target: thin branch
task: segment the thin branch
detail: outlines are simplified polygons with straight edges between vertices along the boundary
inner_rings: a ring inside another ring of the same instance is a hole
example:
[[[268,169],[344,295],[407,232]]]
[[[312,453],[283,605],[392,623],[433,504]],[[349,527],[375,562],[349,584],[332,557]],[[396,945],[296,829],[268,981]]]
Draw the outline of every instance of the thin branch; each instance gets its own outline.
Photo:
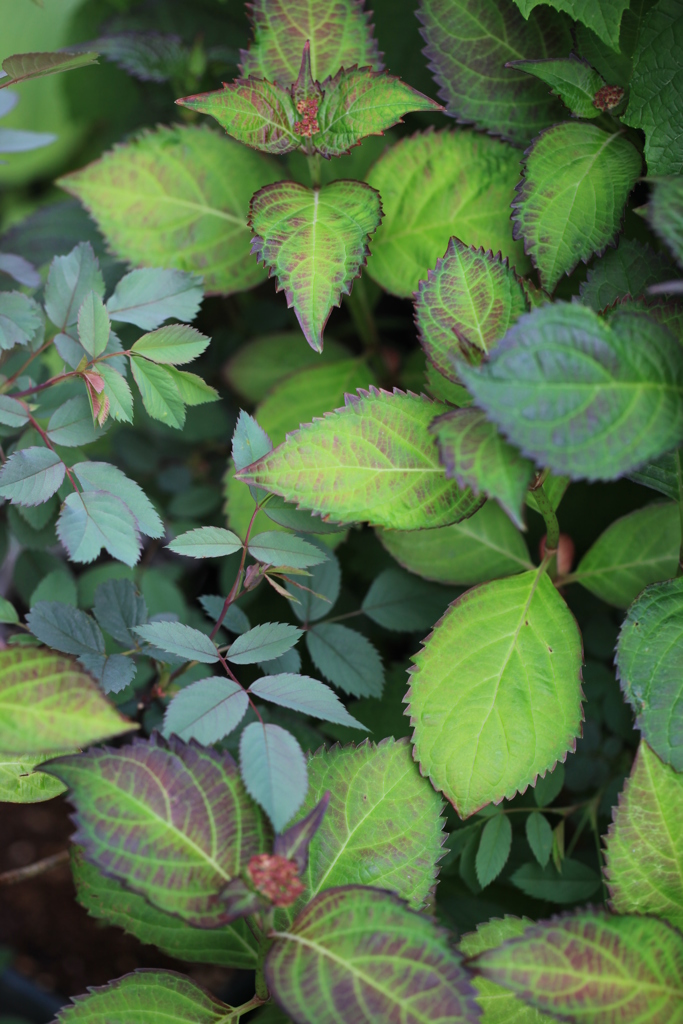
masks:
[[[47,857],[26,866],[0,874],[0,887],[12,885],[41,875],[69,861],[70,854],[68,848],[56,854]]]

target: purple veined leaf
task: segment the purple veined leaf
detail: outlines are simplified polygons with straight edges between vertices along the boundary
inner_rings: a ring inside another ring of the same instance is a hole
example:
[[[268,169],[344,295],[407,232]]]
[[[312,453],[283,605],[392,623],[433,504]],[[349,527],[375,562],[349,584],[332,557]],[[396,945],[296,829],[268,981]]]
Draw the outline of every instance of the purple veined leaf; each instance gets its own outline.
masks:
[[[30,288],[36,288],[40,286],[42,280],[32,263],[19,255],[0,252],[0,271],[10,276],[18,283]]]
[[[122,749],[98,748],[80,755],[55,759],[44,769],[67,784],[76,812],[77,831],[73,840],[83,846],[86,859],[105,873],[119,879],[157,907],[200,927],[214,928],[225,922],[225,909],[219,893],[252,857],[268,849],[270,836],[263,816],[247,795],[232,756],[174,738],[166,742],[155,733],[150,740],[138,740]]]
[[[291,673],[282,673],[275,675],[266,675],[252,683],[248,693],[278,705],[327,721],[365,730],[364,726],[350,715],[337,696],[330,688],[315,678]]]
[[[35,446],[17,451],[6,461],[0,472],[0,497],[8,500],[13,504],[32,506],[42,504],[56,492],[63,482],[65,474],[65,465],[56,453],[49,449]]]
[[[279,726],[269,723],[253,722],[244,729],[240,741],[240,767],[242,778],[248,792],[264,809],[272,822],[276,832],[280,832],[301,805],[306,795],[308,783],[306,760],[296,739],[287,731]]]
[[[308,865],[309,849],[311,841],[320,827],[328,807],[332,793],[328,790],[310,812],[301,820],[282,833],[276,836],[273,848],[273,853],[295,862],[299,875],[302,875]]]
[[[226,922],[229,923],[258,912],[269,906],[268,901],[249,888],[242,877],[236,877],[230,881],[221,893],[221,898],[224,902],[226,915]]]

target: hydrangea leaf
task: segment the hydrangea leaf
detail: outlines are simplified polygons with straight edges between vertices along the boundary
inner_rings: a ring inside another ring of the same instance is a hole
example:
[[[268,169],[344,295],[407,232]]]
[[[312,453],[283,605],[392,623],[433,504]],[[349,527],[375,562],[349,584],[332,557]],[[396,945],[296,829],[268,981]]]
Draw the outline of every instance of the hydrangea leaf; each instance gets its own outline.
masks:
[[[366,728],[350,715],[337,696],[329,687],[314,678],[294,673],[280,673],[261,677],[251,684],[249,693],[264,700],[325,721],[363,729]]]
[[[87,563],[97,558],[103,548],[114,558],[132,567],[137,563],[140,553],[140,542],[136,519],[125,503],[108,492],[95,490],[70,493],[65,500],[56,526],[58,537],[73,561]]]
[[[378,192],[363,182],[340,180],[318,189],[309,189],[295,182],[282,182],[262,188],[252,197],[248,222],[254,233],[252,251],[277,278],[279,290],[285,290],[288,306],[293,307],[305,336],[312,348],[321,352],[323,344],[322,334],[333,306],[340,304],[342,295],[350,293],[352,282],[359,275],[367,259],[369,238],[376,230],[381,220],[381,206]]]
[[[510,146],[485,136],[461,130],[419,133],[394,144],[371,168],[367,180],[381,195],[384,218],[373,243],[367,272],[387,291],[401,297],[410,297],[446,250],[450,238],[454,235],[465,245],[480,246],[495,253],[500,249],[523,272],[528,264],[521,241],[513,241],[508,211],[519,179],[519,152]]]
[[[323,622],[306,631],[306,643],[311,659],[323,676],[335,686],[357,697],[381,697],[384,680],[384,672],[380,655],[372,643],[362,634],[339,623]]]
[[[533,60],[514,60],[505,65],[531,75],[550,86],[552,93],[558,96],[575,117],[591,119],[599,116],[601,111],[594,103],[596,93],[606,84],[601,75],[582,59],[572,54],[568,57]]]
[[[65,465],[56,453],[48,448],[36,447],[28,447],[15,452],[5,463],[0,471],[0,497],[9,500],[13,504],[32,506],[44,503],[61,487],[65,474]]]
[[[283,155],[299,148],[304,139],[293,129],[298,117],[295,104],[289,91],[264,79],[249,77],[224,85],[222,90],[188,96],[175,101],[180,105],[213,117],[234,139],[255,149],[274,155]]]
[[[13,291],[0,293],[0,350],[8,350],[17,345],[26,345],[41,326],[42,322],[39,306],[30,298],[22,293]]]
[[[50,754],[12,754],[0,752],[0,801],[4,803],[17,803],[26,804],[47,801],[63,793],[66,788],[62,783],[39,770],[39,765],[49,758]]]
[[[458,121],[507,139],[516,145],[524,146],[542,129],[561,119],[563,108],[543,84],[505,67],[507,62],[522,58],[565,57],[571,48],[571,38],[567,25],[552,12],[544,11],[533,14],[527,23],[513,4],[498,0],[423,0],[418,16],[422,24],[421,32],[427,43],[425,53],[449,115]]]
[[[240,740],[240,769],[247,791],[265,810],[277,833],[281,832],[302,804],[308,788],[306,760],[296,739],[286,730],[274,724],[253,721],[243,731]]]
[[[239,724],[248,709],[249,701],[245,690],[229,678],[212,677],[194,682],[182,689],[169,703],[164,716],[163,731],[166,736],[174,734],[186,741],[193,739],[206,746],[224,738]]]
[[[472,514],[482,502],[469,491],[461,491],[447,479],[439,463],[436,443],[427,428],[435,415],[447,411],[447,407],[417,396],[396,391],[392,394],[372,388],[369,392],[359,391],[359,396],[347,395],[345,407],[290,434],[285,442],[238,475],[249,483],[267,489],[337,522],[368,521],[372,524],[401,529],[432,528],[460,520]]]
[[[203,127],[158,128],[112,150],[95,162],[60,179],[59,185],[82,201],[100,227],[118,257],[136,265],[177,269],[203,275],[205,289],[228,294],[256,286],[263,280],[262,270],[249,259],[249,231],[246,224],[249,201],[255,189],[278,180],[282,171],[263,157]]]
[[[581,728],[581,679],[582,645],[578,628],[564,601],[545,573],[537,570],[478,586],[454,601],[416,658],[408,697],[416,758],[437,789],[441,790],[463,818],[469,816],[488,803],[511,798],[573,749]]]
[[[648,217],[654,230],[669,248],[680,265],[683,266],[683,182],[681,177],[672,177],[664,180],[655,181],[650,201],[648,205]]]
[[[526,20],[537,6],[548,3],[558,11],[565,12],[574,20],[582,23],[591,30],[604,42],[614,50],[619,50],[619,40],[621,19],[624,11],[629,5],[629,0],[514,0]]]
[[[153,331],[169,318],[190,322],[196,317],[203,296],[202,279],[194,274],[171,269],[144,268],[131,271],[119,280],[113,293],[107,301],[107,310],[111,319],[116,321],[130,323],[147,331]]]
[[[669,452],[657,459],[644,465],[629,475],[630,479],[662,494],[674,501],[678,501],[679,496],[678,473],[678,460],[676,452]]]
[[[603,256],[592,263],[588,271],[586,279],[580,286],[581,300],[597,312],[604,311],[618,300],[627,296],[639,297],[643,295],[651,284],[669,280],[672,276],[673,268],[664,255],[635,240],[622,237],[616,249],[607,251]],[[648,209],[652,210],[652,201]]]
[[[40,78],[66,71],[98,63],[98,54],[94,52],[75,53],[61,52],[31,52],[8,56],[2,62],[2,69],[8,78],[2,81],[0,88],[5,88],[30,79]]]
[[[225,908],[219,893],[229,880],[236,876],[251,856],[264,852],[269,837],[261,815],[247,795],[231,755],[184,743],[174,738],[167,742],[155,734],[150,740],[137,740],[122,749],[98,748],[83,754],[52,760],[48,772],[68,785],[76,811],[77,830],[72,839],[83,847],[86,859],[148,900],[153,905],[200,927],[215,927],[224,922]]]
[[[543,306],[522,317],[493,352],[488,362],[477,368],[461,362],[460,374],[476,402],[527,457],[573,479],[612,480],[677,446],[683,439],[683,352],[672,335],[647,315],[619,310],[606,323],[591,310],[575,304],[559,303]]]

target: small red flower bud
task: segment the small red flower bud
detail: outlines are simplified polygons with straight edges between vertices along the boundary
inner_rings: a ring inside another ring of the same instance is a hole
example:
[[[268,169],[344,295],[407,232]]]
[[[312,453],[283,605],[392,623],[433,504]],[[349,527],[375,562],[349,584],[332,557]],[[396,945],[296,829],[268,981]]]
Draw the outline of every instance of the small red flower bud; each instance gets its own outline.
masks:
[[[278,855],[262,854],[251,858],[247,866],[248,873],[256,890],[269,899],[276,906],[281,907],[288,906],[294,902],[304,890],[304,886],[298,877],[297,866],[295,862]]]

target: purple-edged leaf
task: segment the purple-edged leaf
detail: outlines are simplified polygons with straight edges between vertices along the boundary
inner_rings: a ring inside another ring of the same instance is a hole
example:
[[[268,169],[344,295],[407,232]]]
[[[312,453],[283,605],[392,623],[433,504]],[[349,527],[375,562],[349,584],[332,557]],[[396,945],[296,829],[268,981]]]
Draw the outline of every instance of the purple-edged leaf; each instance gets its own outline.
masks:
[[[77,832],[72,838],[84,848],[86,859],[160,908],[201,927],[215,927],[223,923],[225,912],[219,894],[225,884],[238,874],[251,857],[266,850],[269,836],[261,814],[247,796],[232,756],[172,738],[167,743],[155,734],[150,740],[137,740],[122,749],[98,748],[84,754],[56,759],[44,769],[68,785],[76,811]]]
[[[441,461],[445,468],[447,477],[456,480],[460,487],[471,487],[474,493],[483,493],[496,500],[519,528],[524,530],[525,495],[535,471],[533,463],[527,459],[512,445],[505,441],[494,424],[487,420],[485,413],[476,408],[454,409],[436,418],[430,428],[437,438]]]
[[[300,807],[306,795],[308,784],[306,760],[297,741],[288,731],[274,724],[253,722],[244,729],[240,741],[240,769],[247,791],[264,809],[272,822],[276,832],[280,832]]]
[[[434,270],[430,270],[426,281],[420,281],[415,307],[416,319],[421,345],[428,357],[440,373],[452,381],[458,382],[455,356],[473,360],[479,352],[487,353],[521,315],[528,311],[529,306],[522,284],[505,259],[481,248],[468,247],[456,237],[451,237],[444,258],[438,259]]]
[[[238,877],[231,880],[221,893],[221,897],[224,903],[228,922],[233,922],[252,914],[256,913],[269,906],[269,902],[247,886],[242,877]]]
[[[302,819],[284,832],[276,836],[273,848],[274,855],[281,856],[296,863],[299,876],[305,871],[308,865],[310,843],[321,825],[332,795],[328,789],[310,812]]]
[[[175,101],[180,105],[215,118],[229,135],[248,146],[271,154],[282,155],[299,148],[304,139],[293,129],[298,117],[296,107],[289,91],[266,80],[250,77],[224,85],[222,90],[187,96]]]
[[[247,711],[249,700],[245,691],[239,684],[228,678],[210,677],[192,683],[181,690],[168,705],[164,716],[163,731],[166,736],[174,734],[185,740],[196,739],[200,744],[209,745],[227,736],[239,723]]]
[[[510,0],[423,0],[417,16],[423,25],[421,32],[427,43],[425,53],[449,115],[457,120],[524,146],[542,129],[562,119],[564,107],[549,94],[545,85],[504,66],[507,62],[525,57],[534,59],[566,56],[571,49],[572,41],[567,24],[554,13],[546,10],[535,13],[526,21]]]
[[[250,694],[273,703],[325,721],[365,729],[365,727],[348,713],[336,694],[326,685],[311,677],[290,673],[282,673],[275,675],[265,676],[252,683],[249,689]]]
[[[679,932],[655,918],[628,916],[610,916],[598,910],[557,917],[527,929],[524,934],[476,956],[469,964],[478,974],[511,990],[537,1009],[587,1024],[678,1024],[683,1000],[683,939]]]
[[[13,504],[32,506],[41,504],[46,501],[59,489],[65,477],[65,465],[56,453],[45,447],[29,447],[15,452],[5,463],[0,472],[0,497],[8,500]]]
[[[333,306],[340,304],[342,295],[350,293],[353,280],[359,276],[369,253],[369,239],[379,225],[382,216],[380,198],[376,190],[360,181],[338,180],[318,189],[309,189],[295,182],[282,182],[262,188],[252,197],[248,222],[254,233],[252,251],[278,280],[278,291],[285,290],[288,307],[293,307],[307,341],[315,351],[322,351],[324,329]]]
[[[474,999],[475,992],[462,965],[462,956],[451,949],[445,932],[426,917],[418,915],[394,894],[364,886],[346,886],[325,891],[314,899],[287,930],[275,931],[276,940],[266,959],[265,974],[270,991],[283,1010],[301,1024],[334,1024],[341,1020],[362,1024],[399,1020],[404,1024],[441,1024],[478,1021],[480,1012]]]

